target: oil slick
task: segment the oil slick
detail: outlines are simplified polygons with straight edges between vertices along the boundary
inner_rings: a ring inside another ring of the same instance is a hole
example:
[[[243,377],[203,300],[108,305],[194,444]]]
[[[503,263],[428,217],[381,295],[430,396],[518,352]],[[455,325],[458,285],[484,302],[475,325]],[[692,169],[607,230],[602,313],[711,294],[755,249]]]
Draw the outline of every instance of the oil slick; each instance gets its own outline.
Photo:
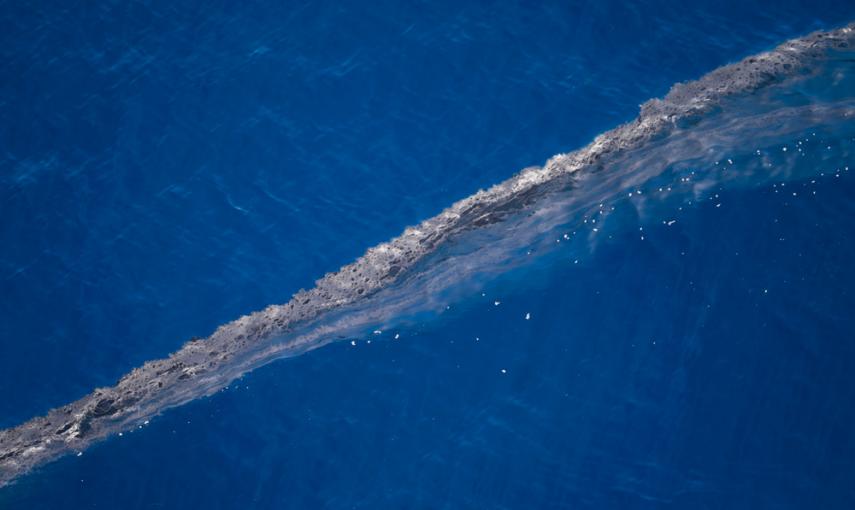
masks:
[[[334,341],[379,332],[441,310],[459,296],[474,292],[476,282],[526,263],[532,257],[567,244],[554,242],[585,227],[592,250],[606,233],[607,212],[618,199],[630,201],[641,218],[655,208],[657,194],[645,186],[658,178],[659,196],[678,192],[690,206],[712,198],[711,190],[728,186],[765,186],[802,177],[790,174],[786,158],[803,156],[801,142],[798,151],[762,151],[756,147],[781,147],[781,140],[802,135],[805,129],[826,130],[831,136],[851,138],[855,129],[854,58],[855,24],[834,31],[820,32],[784,43],[776,49],[715,70],[697,81],[675,85],[666,97],[643,103],[639,118],[603,134],[578,151],[553,157],[542,167],[530,167],[501,183],[457,202],[437,216],[405,230],[401,236],[368,250],[360,259],[318,280],[314,288],[298,292],[287,304],[275,305],[221,326],[206,339],[194,339],[166,358],[150,361],[122,377],[114,387],[103,388],[16,427],[0,431],[0,487],[40,465],[65,455],[80,455],[91,443],[138,427],[165,410],[219,391],[240,375],[276,359],[295,356]],[[790,92],[812,90],[811,97]],[[742,146],[750,135],[751,149]],[[669,215],[667,227],[677,222]]]

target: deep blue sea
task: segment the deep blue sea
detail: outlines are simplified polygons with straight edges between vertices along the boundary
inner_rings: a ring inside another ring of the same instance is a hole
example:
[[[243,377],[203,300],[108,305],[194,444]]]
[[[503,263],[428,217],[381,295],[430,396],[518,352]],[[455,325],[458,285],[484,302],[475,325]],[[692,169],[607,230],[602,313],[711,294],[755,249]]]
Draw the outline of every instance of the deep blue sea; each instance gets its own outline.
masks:
[[[665,94],[671,86],[814,30],[835,28],[855,19],[855,3],[843,1],[645,2],[174,2],[0,2],[0,430],[76,399],[244,314],[287,301],[293,293],[454,202],[636,117],[640,103]],[[851,259],[855,244],[855,140],[813,128],[776,143],[804,155],[786,182],[747,181],[697,196],[662,201],[647,214],[619,200],[596,244],[566,242],[551,253],[480,282],[478,292],[449,301],[447,309],[386,335],[340,342],[254,370],[217,394],[155,416],[148,425],[42,467],[0,490],[0,509],[299,508],[398,509],[855,508],[855,271]],[[754,153],[754,136],[735,152]],[[662,187],[671,173],[650,182]]]

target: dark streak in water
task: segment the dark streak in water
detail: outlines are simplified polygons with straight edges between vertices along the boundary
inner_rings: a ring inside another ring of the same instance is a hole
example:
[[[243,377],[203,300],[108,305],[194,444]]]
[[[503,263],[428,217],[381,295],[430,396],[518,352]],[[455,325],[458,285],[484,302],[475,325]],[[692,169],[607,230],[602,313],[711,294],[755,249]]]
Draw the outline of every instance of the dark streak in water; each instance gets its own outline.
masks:
[[[715,70],[697,81],[675,85],[666,97],[645,102],[637,119],[603,134],[586,147],[572,153],[555,156],[541,168],[528,168],[506,181],[457,202],[437,216],[405,230],[401,236],[368,250],[360,259],[318,280],[314,288],[298,292],[287,304],[272,306],[219,327],[208,339],[193,339],[167,358],[150,361],[121,378],[114,387],[98,389],[84,397],[16,427],[0,431],[0,487],[38,466],[74,451],[80,451],[99,439],[129,428],[165,410],[219,390],[236,377],[275,358],[297,355],[365,325],[374,316],[365,311],[372,297],[396,283],[419,278],[425,260],[465,232],[480,230],[503,222],[546,197],[568,189],[581,171],[597,172],[613,161],[681,129],[695,125],[729,98],[749,94],[792,77],[808,75],[833,53],[840,59],[851,54],[851,46],[855,41],[855,23],[846,27],[828,32],[820,32],[784,43],[776,49]]]

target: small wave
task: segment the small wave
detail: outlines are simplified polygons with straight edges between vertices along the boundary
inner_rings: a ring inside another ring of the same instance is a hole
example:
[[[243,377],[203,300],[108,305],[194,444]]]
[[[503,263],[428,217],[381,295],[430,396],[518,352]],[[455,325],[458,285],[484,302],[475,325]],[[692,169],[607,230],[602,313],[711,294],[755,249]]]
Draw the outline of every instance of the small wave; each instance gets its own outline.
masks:
[[[150,361],[121,378],[114,387],[98,389],[84,397],[16,427],[0,431],[0,487],[44,463],[73,452],[79,452],[96,441],[138,425],[169,408],[214,393],[239,376],[274,359],[295,356],[338,339],[351,338],[373,330],[402,324],[435,312],[478,287],[487,276],[504,273],[546,252],[555,239],[581,237],[594,247],[599,226],[608,220],[608,211],[617,200],[631,200],[640,217],[656,210],[656,203],[672,192],[689,201],[723,186],[759,186],[771,181],[797,178],[796,151],[772,151],[768,148],[813,129],[821,131],[826,139],[851,139],[853,132],[853,43],[855,39],[855,23],[846,27],[791,40],[773,50],[718,69],[696,81],[675,85],[666,97],[645,102],[637,119],[603,134],[578,151],[553,157],[542,167],[528,168],[504,182],[457,202],[437,216],[405,230],[401,236],[368,250],[360,259],[318,280],[314,288],[297,292],[287,304],[272,306],[222,326],[206,339],[193,339],[167,358]],[[647,192],[655,182],[659,194]]]

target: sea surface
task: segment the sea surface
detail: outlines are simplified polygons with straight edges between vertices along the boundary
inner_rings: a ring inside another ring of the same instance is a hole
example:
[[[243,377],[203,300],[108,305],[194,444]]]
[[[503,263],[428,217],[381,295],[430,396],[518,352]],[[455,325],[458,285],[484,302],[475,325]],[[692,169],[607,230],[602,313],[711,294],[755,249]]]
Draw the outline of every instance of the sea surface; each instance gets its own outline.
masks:
[[[600,188],[607,201],[569,218],[511,266],[485,272],[446,296],[439,311],[258,368],[216,394],[155,416],[148,424],[42,467],[0,490],[0,509],[87,508],[449,508],[693,508],[854,508],[855,499],[855,271],[851,259],[855,244],[855,119],[823,114],[789,116],[786,124],[747,122],[774,103],[789,110],[855,109],[855,69],[844,61],[802,88],[738,100],[728,118],[747,121],[717,141],[715,156],[657,166],[654,157],[626,167],[646,177],[633,187]],[[591,141],[598,134],[637,116],[639,104],[684,81],[811,31],[839,27],[855,19],[855,3],[819,2],[519,2],[302,3],[104,2],[88,5],[0,2],[0,429],[12,427],[103,386],[244,314],[287,301],[293,293],[463,197]],[[696,138],[706,141],[723,127],[701,125]]]

